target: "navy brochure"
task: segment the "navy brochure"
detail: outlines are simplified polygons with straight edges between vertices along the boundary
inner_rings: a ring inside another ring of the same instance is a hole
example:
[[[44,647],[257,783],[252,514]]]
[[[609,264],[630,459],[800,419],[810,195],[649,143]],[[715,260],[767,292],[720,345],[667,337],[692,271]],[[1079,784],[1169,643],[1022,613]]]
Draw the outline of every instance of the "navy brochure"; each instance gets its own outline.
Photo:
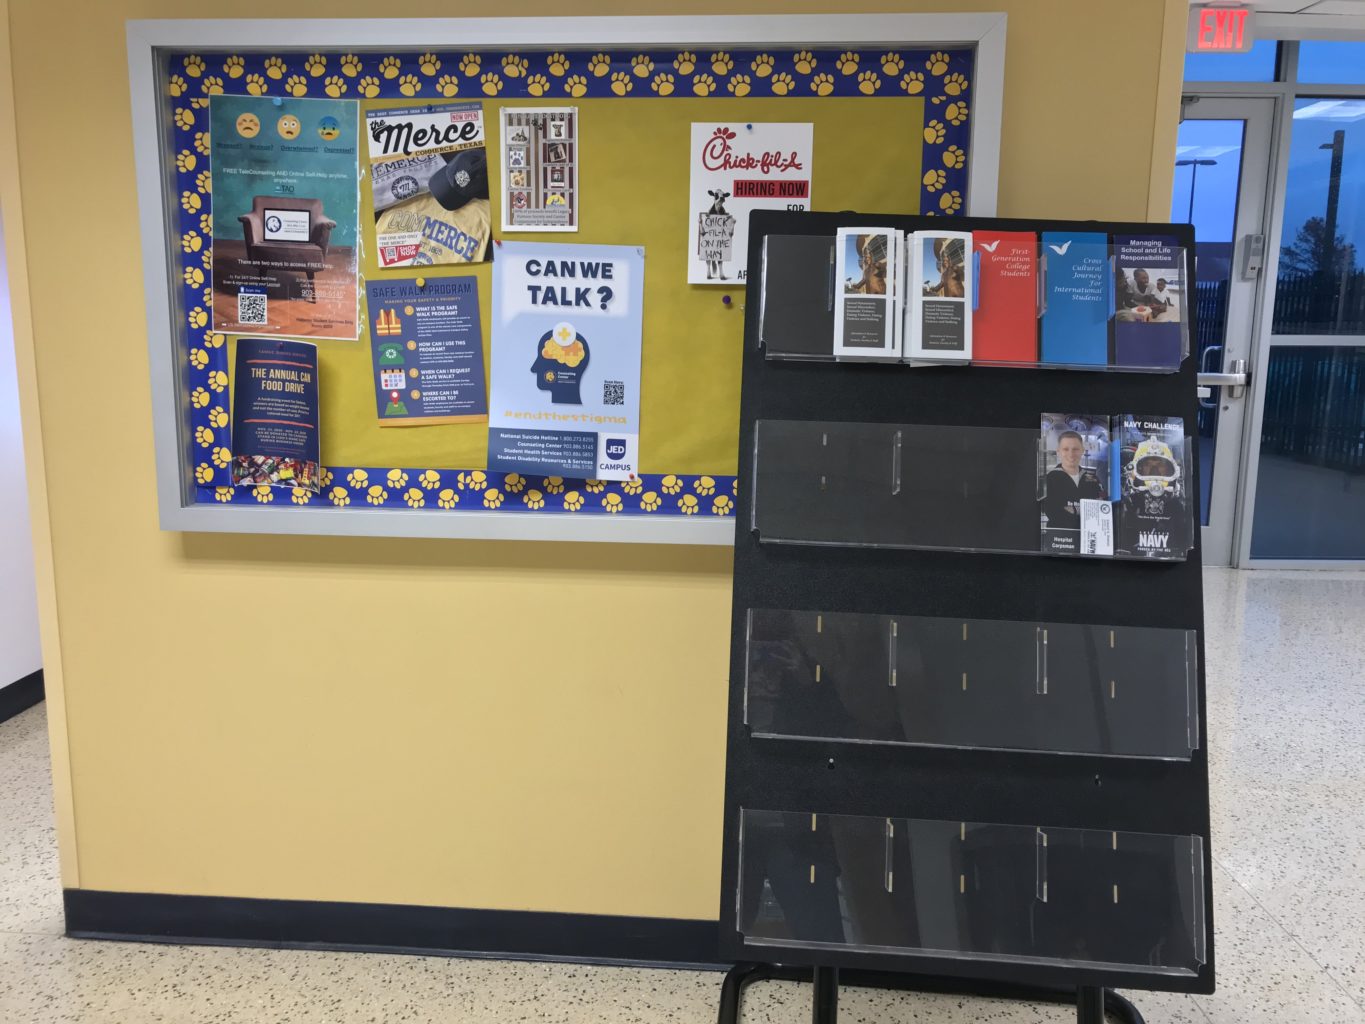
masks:
[[[1041,360],[1045,363],[1084,365],[1104,365],[1108,363],[1109,321],[1113,308],[1111,294],[1107,234],[1099,233],[1043,232],[1042,249],[1045,278],[1044,300],[1045,306],[1041,326]]]
[[[1119,366],[1175,370],[1179,367],[1183,355],[1187,326],[1183,251],[1172,237],[1123,235],[1114,237],[1115,277],[1115,324],[1114,328],[1115,364]]]
[[[1170,416],[1126,414],[1118,418],[1115,428],[1119,450],[1121,501],[1119,509],[1118,550],[1125,555],[1162,560],[1183,560],[1191,546],[1192,517],[1187,501],[1187,469],[1183,419]]]
[[[486,421],[488,408],[476,277],[470,276],[419,279],[382,279],[366,282],[376,404],[379,426],[407,426]]]
[[[305,489],[316,493],[320,486],[320,463],[318,377],[317,349],[313,343],[282,339],[242,338],[237,343],[234,368],[232,433],[233,447],[232,475],[235,486],[273,486]]]

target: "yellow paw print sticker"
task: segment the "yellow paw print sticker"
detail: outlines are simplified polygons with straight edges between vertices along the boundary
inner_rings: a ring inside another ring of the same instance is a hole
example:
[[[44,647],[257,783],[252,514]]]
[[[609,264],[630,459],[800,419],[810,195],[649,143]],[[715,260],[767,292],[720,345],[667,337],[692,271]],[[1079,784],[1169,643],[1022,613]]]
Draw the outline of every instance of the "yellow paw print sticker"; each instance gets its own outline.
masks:
[[[637,77],[644,78],[648,78],[653,71],[655,66],[653,61],[648,54],[639,54],[632,58],[631,63],[631,71]]]
[[[716,515],[723,516],[728,515],[734,510],[734,505],[729,496],[723,495],[719,495],[714,498],[711,507],[711,512]]]
[[[337,486],[332,488],[328,495],[329,500],[337,507],[344,507],[349,505],[351,500],[348,493],[344,487]]]
[[[575,97],[580,97],[586,94],[587,90],[586,80],[583,76],[577,75],[572,75],[565,80],[564,91]]]
[[[924,77],[922,73],[917,71],[912,71],[907,73],[900,81],[900,86],[907,94],[914,95],[921,93],[924,88]]]
[[[206,213],[200,216],[199,226],[201,231],[207,236],[211,236],[212,232],[212,219],[210,214]],[[207,304],[211,304],[211,298],[205,300]]]
[[[695,95],[702,97],[708,96],[715,91],[715,82],[712,76],[708,74],[699,74],[693,79],[692,90]]]
[[[464,55],[459,66],[461,72],[469,77],[474,77],[478,75],[481,69],[481,59],[479,55],[471,52]]]
[[[212,253],[211,249],[206,249],[201,254],[201,261],[205,270],[210,270],[212,267]]]
[[[203,285],[205,279],[202,271],[197,267],[189,267],[184,270],[183,276],[185,284],[194,287],[199,287]]]
[[[344,95],[348,88],[348,84],[345,79],[339,76],[334,75],[326,78],[324,90],[327,96],[334,98],[338,98]]]
[[[341,56],[339,63],[341,72],[348,77],[356,77],[360,72],[362,68],[362,59],[352,53],[348,53]]]
[[[181,204],[183,209],[187,212],[193,213],[198,211],[202,207],[202,202],[200,198],[196,193],[186,191],[181,194]]]
[[[322,486],[326,487],[331,485],[333,478],[333,472],[324,466],[319,468],[319,480]]]
[[[642,490],[643,486],[642,482],[637,478],[622,482],[621,487],[622,491],[628,495],[636,495]]]
[[[715,482],[713,478],[709,476],[703,475],[696,480],[693,485],[694,489],[699,495],[708,496],[714,493],[715,489]]]
[[[273,56],[266,59],[264,63],[265,74],[272,79],[278,80],[283,78],[287,70],[287,66],[281,58],[277,56]]]
[[[825,96],[829,95],[833,92],[835,85],[833,76],[826,73],[822,73],[814,76],[810,84],[811,90],[819,96]]]
[[[386,478],[388,485],[397,489],[406,485],[409,479],[407,474],[401,469],[392,469],[387,474]]]
[[[749,76],[744,74],[737,74],[730,79],[727,83],[727,90],[737,97],[742,97],[748,95],[751,90],[751,80]]]
[[[697,497],[691,494],[685,494],[678,501],[678,507],[683,515],[695,515],[699,510],[699,505]]]
[[[183,60],[183,65],[186,75],[196,78],[200,77],[205,69],[206,65],[200,56],[193,54],[189,54]]]
[[[386,56],[380,62],[378,66],[378,70],[381,76],[387,79],[392,79],[398,76],[400,72],[400,62],[396,56]]]
[[[944,171],[937,169],[930,169],[923,174],[922,183],[927,190],[931,192],[935,192],[942,188],[946,181],[946,175]]]
[[[520,493],[524,488],[526,484],[526,479],[517,473],[513,472],[505,475],[503,483],[503,488],[510,493]]]
[[[246,81],[246,87],[249,95],[258,96],[265,94],[268,88],[268,83],[261,75],[253,73],[247,76]]]
[[[640,505],[641,509],[647,512],[651,512],[655,511],[661,506],[662,502],[660,497],[656,492],[651,490],[644,493],[641,497]]]
[[[212,481],[214,473],[213,467],[207,463],[201,463],[195,467],[195,478],[197,483],[201,485],[209,484]]]
[[[734,63],[730,54],[724,51],[721,51],[710,54],[710,60],[711,68],[715,75],[720,76],[727,75],[734,67]]]
[[[292,75],[285,83],[284,89],[287,94],[296,97],[302,97],[307,94],[308,84],[307,79],[300,75]]]
[[[765,53],[759,53],[751,62],[750,68],[756,77],[762,78],[771,75],[775,63],[772,55]]]
[[[485,508],[495,509],[501,506],[504,500],[504,496],[500,490],[496,488],[489,488],[482,494],[482,502]]]
[[[367,98],[373,98],[379,95],[380,89],[380,85],[378,79],[372,76],[365,76],[360,79],[357,85],[357,89],[360,94]]]
[[[304,505],[308,504],[312,497],[312,492],[306,488],[300,487],[294,487],[291,493],[291,501],[297,505]]]
[[[554,52],[547,57],[547,69],[550,74],[557,77],[562,77],[567,71],[569,67],[569,60],[564,53]]]
[[[548,80],[544,75],[536,74],[529,77],[526,84],[528,93],[532,96],[538,97],[545,95],[549,88]]]
[[[188,87],[185,79],[177,75],[171,75],[168,81],[167,89],[168,95],[174,98],[183,95]]]
[[[195,428],[194,436],[197,443],[202,447],[206,448],[211,446],[215,438],[214,430],[202,425]]]
[[[230,417],[226,410],[220,406],[216,406],[208,413],[208,421],[211,427],[223,429],[228,426]]]
[[[209,170],[203,170],[198,173],[195,180],[198,191],[205,194],[211,193],[211,176]]]
[[[440,508],[445,509],[452,509],[459,503],[459,496],[453,488],[445,488],[440,491],[437,496],[437,503]]]
[[[681,75],[688,75],[695,69],[696,63],[696,54],[689,51],[683,51],[678,53],[673,62],[674,69]]]
[[[888,52],[881,56],[880,61],[883,73],[889,77],[893,78],[899,74],[904,68],[904,61],[900,54],[893,52]]]
[[[188,150],[183,150],[176,154],[176,166],[178,171],[183,172],[188,172],[193,170],[197,164],[197,156]]]
[[[564,508],[570,512],[575,512],[581,509],[584,503],[584,498],[575,490],[571,490],[566,493],[564,497]]]
[[[219,468],[225,468],[232,462],[232,456],[229,449],[222,446],[212,448],[211,455],[212,463]]]
[[[264,505],[273,502],[274,498],[274,494],[272,488],[268,485],[262,484],[254,487],[252,493],[256,500]]]
[[[604,496],[601,503],[606,512],[612,514],[619,513],[624,507],[623,500],[619,494],[611,493]]]
[[[788,95],[794,86],[794,80],[791,75],[784,72],[778,74],[772,78],[771,83],[772,92],[776,95]]]
[[[941,52],[933,52],[925,62],[925,66],[929,73],[936,76],[942,75],[948,70],[949,64],[949,58],[948,54]]]
[[[200,329],[207,325],[208,321],[208,313],[202,308],[196,307],[189,312],[187,317],[189,325],[192,329]]]
[[[659,73],[651,82],[651,87],[658,95],[663,96],[671,95],[674,91],[674,76],[669,73]]]
[[[968,116],[968,108],[966,103],[959,100],[948,104],[944,111],[944,116],[950,124],[959,125],[965,122]]]
[[[809,51],[803,50],[793,54],[793,59],[795,70],[801,74],[809,74],[817,64],[816,57]]]
[[[466,486],[472,490],[477,490],[482,489],[487,480],[486,475],[483,471],[472,471],[468,474],[461,474],[457,478],[457,482],[462,488]]]
[[[677,493],[681,490],[683,485],[681,480],[672,473],[663,477],[661,481],[661,488],[665,494],[671,495]]]
[[[186,253],[198,252],[202,246],[202,238],[194,231],[183,233],[181,240],[182,250]]]
[[[217,501],[226,503],[231,501],[234,493],[234,488],[230,487],[220,486],[215,488],[214,496]]]
[[[943,80],[943,88],[945,93],[950,96],[957,96],[966,91],[968,85],[968,81],[964,75],[955,72],[945,76]]]
[[[594,479],[587,479],[584,488],[588,493],[599,493],[607,488],[605,481]]]
[[[628,72],[614,72],[611,77],[611,91],[618,96],[623,96],[630,92],[633,88],[633,82]]]
[[[407,96],[413,96],[420,92],[422,85],[421,81],[416,75],[408,74],[399,79],[399,90],[402,95]]]
[[[404,495],[404,499],[409,508],[421,508],[425,506],[425,497],[423,493],[420,489],[414,487],[407,490]]]
[[[196,387],[191,394],[191,403],[196,408],[203,408],[209,404],[211,397],[208,391],[201,387]]]
[[[185,108],[177,108],[174,113],[173,118],[175,125],[182,130],[187,130],[195,124],[195,116],[192,110]]]
[[[189,100],[191,107],[198,109],[206,109],[210,100],[206,97],[196,97]]]
[[[419,56],[418,61],[419,69],[423,75],[432,76],[441,69],[442,63],[434,53],[428,52]]]
[[[376,484],[369,487],[366,493],[366,503],[376,506],[381,505],[387,500],[388,492],[380,485]]]
[[[419,475],[418,480],[422,487],[428,490],[436,489],[440,485],[441,479],[440,473],[435,470],[426,470]]]
[[[304,65],[306,71],[313,77],[320,77],[324,75],[326,70],[326,59],[321,53],[315,53],[308,56]]]
[[[223,66],[223,72],[230,78],[235,79],[241,77],[244,73],[244,61],[242,57],[238,55],[230,55],[225,60]]]
[[[528,67],[527,59],[518,55],[507,55],[502,60],[503,73],[507,78],[512,79],[523,77]]]
[[[851,51],[847,51],[840,54],[836,61],[836,66],[841,73],[845,75],[852,75],[858,70],[860,57],[858,53]]]
[[[957,146],[953,145],[948,147],[942,154],[942,161],[947,167],[956,169],[962,167],[965,162],[965,152]]]
[[[564,492],[564,481],[562,477],[554,476],[544,478],[543,482],[543,486],[546,492],[552,495],[556,495]]]
[[[926,143],[933,144],[938,144],[942,142],[945,136],[945,126],[939,120],[932,120],[925,127],[923,131],[923,136]]]
[[[215,392],[223,392],[226,388],[228,384],[228,377],[227,373],[221,370],[213,370],[208,374],[207,379],[208,384],[211,390]]]
[[[349,485],[353,488],[358,489],[364,487],[368,484],[368,475],[366,471],[362,469],[354,469],[348,473],[346,478]]]
[[[611,64],[611,60],[610,56],[604,53],[596,53],[589,60],[588,69],[594,77],[603,77],[609,72]]]
[[[946,213],[956,213],[961,207],[961,194],[956,190],[951,190],[940,196],[939,205],[940,210]]]
[[[498,74],[494,72],[489,72],[481,76],[480,81],[482,90],[485,95],[492,96],[496,95],[501,91],[502,85],[502,80]]]
[[[523,497],[523,503],[529,510],[539,510],[545,506],[545,502],[541,491],[534,489],[529,489]]]
[[[858,77],[858,87],[860,92],[866,95],[871,95],[877,92],[881,84],[881,79],[874,71],[864,71]]]

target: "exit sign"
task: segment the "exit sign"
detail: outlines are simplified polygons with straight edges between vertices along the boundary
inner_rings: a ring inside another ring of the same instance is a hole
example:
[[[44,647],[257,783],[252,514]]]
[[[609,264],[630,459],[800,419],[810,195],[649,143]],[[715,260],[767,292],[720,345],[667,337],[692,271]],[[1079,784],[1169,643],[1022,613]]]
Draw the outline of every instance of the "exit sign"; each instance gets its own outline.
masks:
[[[1191,6],[1187,40],[1187,53],[1242,53],[1251,50],[1254,40],[1254,12],[1251,8],[1221,4],[1203,5],[1197,4]]]

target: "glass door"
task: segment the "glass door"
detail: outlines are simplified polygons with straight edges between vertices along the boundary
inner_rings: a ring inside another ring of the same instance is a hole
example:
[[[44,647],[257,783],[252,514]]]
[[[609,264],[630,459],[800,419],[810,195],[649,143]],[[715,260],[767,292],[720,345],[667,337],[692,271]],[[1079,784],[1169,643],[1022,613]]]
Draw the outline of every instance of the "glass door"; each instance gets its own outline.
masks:
[[[1272,98],[1186,96],[1178,135],[1171,221],[1193,223],[1196,232],[1197,336],[1194,340],[1200,375],[1200,416],[1190,432],[1198,438],[1203,562],[1210,565],[1231,564],[1242,454],[1241,449],[1248,391],[1247,384],[1264,262],[1272,129],[1276,101]]]

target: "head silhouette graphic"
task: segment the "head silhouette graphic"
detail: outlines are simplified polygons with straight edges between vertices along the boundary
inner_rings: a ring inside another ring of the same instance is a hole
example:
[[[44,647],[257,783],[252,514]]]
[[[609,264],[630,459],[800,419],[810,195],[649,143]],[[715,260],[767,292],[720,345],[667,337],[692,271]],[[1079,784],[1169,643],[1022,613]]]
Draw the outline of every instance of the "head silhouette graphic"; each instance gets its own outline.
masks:
[[[530,369],[536,375],[537,387],[541,390],[550,392],[552,404],[582,404],[580,393],[581,383],[589,364],[590,356],[587,341],[568,322],[561,322],[539,339],[536,359]]]

